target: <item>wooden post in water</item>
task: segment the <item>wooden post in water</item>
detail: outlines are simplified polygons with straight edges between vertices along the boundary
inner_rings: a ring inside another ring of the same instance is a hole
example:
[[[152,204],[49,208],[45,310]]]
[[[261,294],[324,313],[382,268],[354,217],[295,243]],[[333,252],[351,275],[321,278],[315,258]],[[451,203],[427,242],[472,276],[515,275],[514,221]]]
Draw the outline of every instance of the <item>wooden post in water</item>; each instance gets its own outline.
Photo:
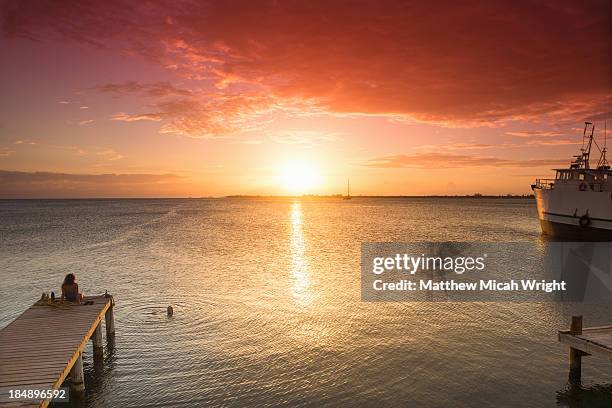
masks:
[[[114,307],[113,303],[111,303],[110,307],[108,309],[105,314],[105,318],[106,328],[107,339],[109,339],[113,338],[115,334],[114,315],[113,311]]]
[[[103,356],[103,351],[102,322],[100,321],[97,326],[93,333],[92,338],[93,344],[94,358],[99,358]]]
[[[83,392],[85,389],[84,380],[83,361],[81,352],[79,352],[79,356],[75,362],[72,368],[70,373],[71,377],[71,387],[73,391],[79,392]]]
[[[581,350],[570,347],[570,373],[569,375],[571,380],[579,382],[581,377],[581,361],[583,353]],[[577,316],[572,316],[572,319],[570,329],[570,334],[575,335],[582,335],[583,317],[580,315]]]

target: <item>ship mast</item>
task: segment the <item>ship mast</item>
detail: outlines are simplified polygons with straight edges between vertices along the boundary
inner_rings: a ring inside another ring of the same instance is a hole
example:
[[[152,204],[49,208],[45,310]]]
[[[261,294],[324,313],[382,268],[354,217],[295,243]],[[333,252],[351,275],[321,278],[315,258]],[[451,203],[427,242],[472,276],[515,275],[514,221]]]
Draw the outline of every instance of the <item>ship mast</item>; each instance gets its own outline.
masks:
[[[585,122],[585,127],[583,133],[583,144],[581,148],[581,155],[575,155],[575,161],[571,164],[570,169],[578,169],[582,168],[586,169],[590,169],[590,162],[589,164],[591,150],[593,139],[595,127],[592,122]]]
[[[610,165],[608,161],[606,156],[607,150],[607,121],[605,121],[604,124],[604,146],[602,150],[601,149],[601,154],[597,167],[598,170],[610,170]]]

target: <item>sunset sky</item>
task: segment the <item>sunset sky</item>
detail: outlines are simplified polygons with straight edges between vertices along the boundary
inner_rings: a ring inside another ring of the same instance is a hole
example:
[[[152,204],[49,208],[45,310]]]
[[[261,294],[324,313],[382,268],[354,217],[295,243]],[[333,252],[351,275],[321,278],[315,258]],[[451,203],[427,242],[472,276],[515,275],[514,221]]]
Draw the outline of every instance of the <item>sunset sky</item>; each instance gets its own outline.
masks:
[[[333,194],[343,192],[350,176],[352,193],[389,195],[529,193],[533,178],[551,176],[550,168],[567,166],[580,147],[583,122],[590,119],[601,130],[605,119],[612,123],[612,1],[473,2],[389,1],[38,1],[1,1],[0,197],[128,197],[219,196],[234,194]]]

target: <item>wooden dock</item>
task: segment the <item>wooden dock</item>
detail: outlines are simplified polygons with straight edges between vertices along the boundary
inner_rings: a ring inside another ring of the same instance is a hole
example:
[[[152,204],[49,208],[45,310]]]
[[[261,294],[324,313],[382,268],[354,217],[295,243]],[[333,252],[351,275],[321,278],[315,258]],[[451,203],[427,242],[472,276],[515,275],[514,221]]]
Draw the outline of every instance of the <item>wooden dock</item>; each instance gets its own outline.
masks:
[[[582,316],[572,316],[572,321],[570,329],[559,331],[558,336],[559,341],[570,346],[570,378],[576,380],[580,380],[581,372],[581,357],[590,355],[603,357],[612,361],[612,326],[605,326],[582,328]]]
[[[60,388],[66,378],[71,377],[71,391],[84,392],[84,383],[82,353],[89,339],[93,341],[94,357],[99,357],[103,354],[102,331],[102,320],[105,320],[107,337],[114,337],[113,299],[109,296],[86,296],[86,301],[93,301],[94,305],[84,305],[56,302],[39,302],[31,307],[0,331],[0,387],[2,391],[0,407],[46,407],[50,403],[49,399],[9,402],[8,389],[25,389],[56,390]]]

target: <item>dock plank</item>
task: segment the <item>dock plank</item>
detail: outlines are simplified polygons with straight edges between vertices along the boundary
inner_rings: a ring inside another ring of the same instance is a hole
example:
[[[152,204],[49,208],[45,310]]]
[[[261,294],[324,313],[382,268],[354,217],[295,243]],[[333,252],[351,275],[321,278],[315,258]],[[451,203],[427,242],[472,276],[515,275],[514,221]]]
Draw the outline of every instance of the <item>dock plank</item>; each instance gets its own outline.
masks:
[[[578,350],[582,351],[591,355],[597,355],[612,360],[612,326],[600,326],[602,327],[583,328],[581,334],[573,334],[568,330],[559,331],[558,338],[560,342]]]
[[[0,330],[0,388],[6,389],[6,387],[21,388],[56,389],[61,386],[78,357],[83,351],[95,329],[102,321],[106,312],[112,305],[112,299],[102,296],[88,296],[85,300],[94,300],[94,305],[64,304],[56,303],[49,305],[33,305],[9,324]],[[27,401],[18,401],[6,402],[3,398],[0,402],[0,407],[46,407],[49,403],[48,399],[37,402]]]

